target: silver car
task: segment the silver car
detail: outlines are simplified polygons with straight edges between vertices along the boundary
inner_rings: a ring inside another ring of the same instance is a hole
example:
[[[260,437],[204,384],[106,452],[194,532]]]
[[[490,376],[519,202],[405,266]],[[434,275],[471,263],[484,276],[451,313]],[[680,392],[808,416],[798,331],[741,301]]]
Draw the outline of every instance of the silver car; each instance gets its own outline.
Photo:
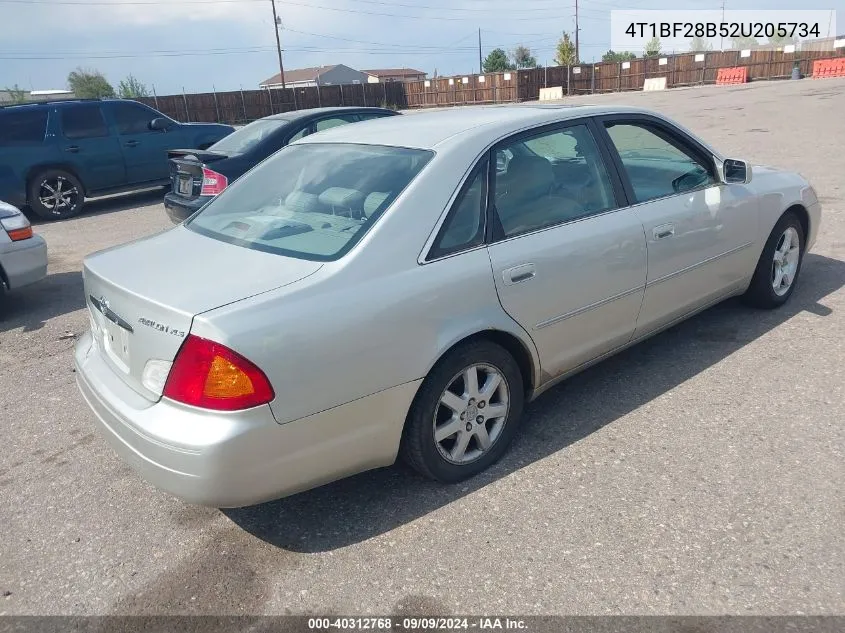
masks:
[[[298,141],[261,163],[187,222],[167,232],[87,257],[83,277],[92,330],[78,341],[75,356],[79,386],[107,439],[145,479],[189,501],[218,507],[247,505],[283,496],[403,458],[424,475],[446,483],[473,476],[500,458],[517,432],[525,403],[562,379],[734,294],[766,309],[783,305],[794,291],[803,256],[817,237],[821,212],[814,189],[798,175],[727,158],[678,125],[657,114],[633,108],[506,106],[439,111],[339,127]]]
[[[46,243],[43,238],[33,233],[29,220],[15,207],[0,200],[0,294],[7,290],[15,290],[41,280],[46,276],[48,260]]]

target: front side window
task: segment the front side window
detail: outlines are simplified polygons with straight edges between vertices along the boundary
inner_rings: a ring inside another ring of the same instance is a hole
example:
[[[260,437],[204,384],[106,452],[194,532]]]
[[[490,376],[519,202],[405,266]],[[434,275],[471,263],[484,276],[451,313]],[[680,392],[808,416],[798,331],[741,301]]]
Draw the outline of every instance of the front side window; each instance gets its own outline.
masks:
[[[110,136],[99,105],[89,104],[61,108],[61,115],[62,127],[64,136],[69,139],[78,139],[104,137]]]
[[[682,193],[715,183],[715,178],[711,168],[692,151],[684,146],[660,127],[643,123],[621,123],[607,122],[606,126],[608,134],[619,155],[634,192],[637,203]]]
[[[148,133],[151,132],[150,123],[158,115],[151,110],[139,105],[122,102],[116,102],[111,105],[116,128],[119,135],[128,135]]]
[[[320,261],[336,260],[353,247],[420,171],[433,155],[431,151],[393,147],[347,144],[305,144],[286,147],[241,178],[208,204],[185,225],[190,229],[216,239],[248,248],[287,256]]]
[[[615,208],[616,204],[612,185],[596,142],[586,125],[581,124],[545,132],[510,143],[506,142],[496,149],[495,208],[505,238],[581,218]]]
[[[277,118],[271,119],[260,119],[234,131],[213,145],[208,149],[229,154],[238,154],[247,152],[282,128],[289,124],[289,120]]]
[[[467,180],[449,212],[429,253],[428,258],[432,259],[444,256],[482,244],[484,240],[484,215],[486,191],[487,161],[483,160],[475,169]]]
[[[48,114],[46,108],[30,109],[0,111],[0,146],[39,145],[44,141],[46,130]]]

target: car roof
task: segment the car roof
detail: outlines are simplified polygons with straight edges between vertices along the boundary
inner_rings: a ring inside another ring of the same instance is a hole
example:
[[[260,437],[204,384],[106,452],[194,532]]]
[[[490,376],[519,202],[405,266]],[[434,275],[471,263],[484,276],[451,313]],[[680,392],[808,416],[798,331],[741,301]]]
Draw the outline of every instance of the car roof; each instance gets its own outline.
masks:
[[[396,114],[393,110],[377,107],[363,107],[347,106],[345,107],[325,107],[291,111],[272,115],[263,118],[263,119],[276,120],[296,121],[305,119],[309,117],[315,117],[330,114],[338,114],[354,112],[374,112]]]
[[[339,126],[300,140],[296,144],[336,142],[381,145],[425,149],[434,149],[448,142],[458,142],[463,138],[481,134],[486,137],[497,138],[534,126],[588,116],[617,113],[638,113],[657,114],[645,109],[625,106],[599,106],[535,105],[520,105],[472,106],[411,113],[401,117],[391,117],[349,126]]]

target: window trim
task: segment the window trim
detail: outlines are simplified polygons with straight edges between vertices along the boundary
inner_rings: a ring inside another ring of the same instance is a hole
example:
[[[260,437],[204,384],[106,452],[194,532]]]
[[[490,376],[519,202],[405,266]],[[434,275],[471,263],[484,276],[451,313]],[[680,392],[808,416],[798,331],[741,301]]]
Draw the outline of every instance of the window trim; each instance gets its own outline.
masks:
[[[490,171],[488,178],[488,225],[489,229],[487,244],[490,245],[515,239],[607,214],[616,212],[631,206],[621,177],[603,138],[595,117],[590,116],[564,120],[521,131],[496,142],[489,150],[491,156],[495,158],[495,152],[505,146],[548,133],[583,125],[592,136],[611,186],[615,206],[589,214],[540,227],[511,236],[505,235],[495,206],[495,161],[491,158]]]
[[[448,211],[436,231],[435,236],[428,249],[426,261],[434,261],[486,246],[489,232],[488,193],[490,180],[489,159],[491,154],[487,151],[473,166],[459,188],[457,195],[453,197]],[[482,224],[481,239],[480,243],[469,246],[464,245],[458,246],[453,250],[445,253],[432,254],[437,248],[437,244],[442,237],[450,219],[455,215],[467,192],[474,183],[475,178],[482,175],[482,190],[479,211],[479,219]]]
[[[712,150],[671,123],[660,118],[643,113],[619,113],[596,116],[596,125],[603,142],[623,183],[628,207],[634,207],[699,191],[721,184],[716,164],[718,157]],[[714,182],[687,190],[683,192],[673,193],[641,201],[637,199],[634,189],[623,163],[620,155],[606,127],[606,122],[656,127],[688,152],[697,160],[703,162]]]
[[[106,113],[101,103],[86,103],[82,104],[75,104],[70,107],[66,106],[59,109],[59,123],[61,138],[66,141],[76,141],[94,139],[112,138],[117,136],[109,118],[107,118]],[[77,109],[88,108],[96,108],[99,112],[106,131],[106,135],[94,136],[84,136],[70,137],[66,135],[65,114],[75,108]]]

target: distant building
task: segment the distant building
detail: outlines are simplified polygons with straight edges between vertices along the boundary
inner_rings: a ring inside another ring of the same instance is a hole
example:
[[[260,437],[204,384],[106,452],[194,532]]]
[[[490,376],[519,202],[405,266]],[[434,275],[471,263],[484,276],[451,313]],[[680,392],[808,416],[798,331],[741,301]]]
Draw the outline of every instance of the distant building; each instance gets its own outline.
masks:
[[[63,89],[58,89],[54,90],[38,90],[34,91],[20,90],[23,102],[28,102],[69,99],[75,99],[76,97],[72,91]],[[0,104],[9,104],[17,101],[16,95],[8,89],[0,90]]]
[[[420,81],[426,79],[427,74],[421,71],[409,68],[391,68],[389,69],[375,69],[361,71],[368,76],[368,83],[377,83],[413,81]]]
[[[368,83],[368,75],[342,64],[290,70],[285,70],[285,87],[304,87]],[[277,74],[272,77],[260,83],[259,88],[282,88],[281,74]]]

